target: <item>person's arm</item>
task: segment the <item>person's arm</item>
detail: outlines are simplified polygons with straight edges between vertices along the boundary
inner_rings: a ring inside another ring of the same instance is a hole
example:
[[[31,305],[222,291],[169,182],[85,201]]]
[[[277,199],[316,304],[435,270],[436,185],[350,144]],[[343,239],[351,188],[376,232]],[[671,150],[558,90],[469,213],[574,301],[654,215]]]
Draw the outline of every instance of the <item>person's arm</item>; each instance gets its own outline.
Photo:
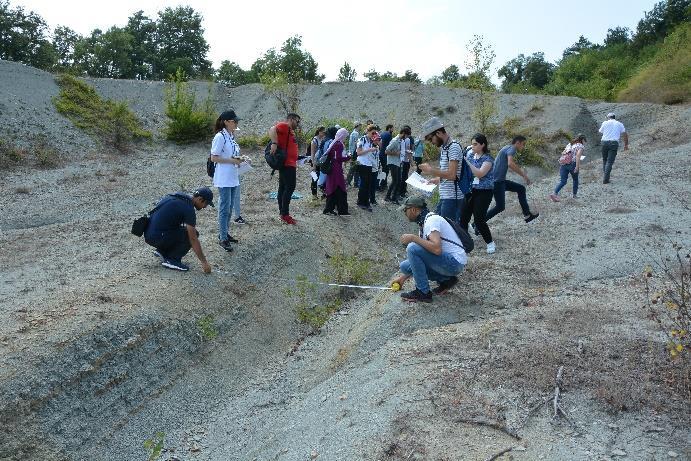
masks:
[[[224,158],[219,155],[213,154],[212,153],[211,158],[212,162],[217,163],[232,164],[239,165],[243,160],[239,158],[234,158],[232,157],[228,158]]]
[[[414,234],[403,234],[400,239],[400,240],[403,245],[407,245],[412,242],[418,244],[431,253],[439,256],[442,252],[442,244],[441,237],[439,232],[435,230],[429,234],[428,239],[426,240]]]
[[[576,166],[574,170],[574,173],[578,173],[578,172],[580,169],[581,157],[583,150],[583,148],[578,148],[574,154],[575,156],[576,162]]]
[[[427,163],[423,163],[419,165],[420,170],[424,173],[438,178],[450,180],[454,180],[456,177],[459,163],[458,160],[450,160],[448,164],[448,170],[442,170],[438,168],[433,167]]]
[[[525,171],[514,161],[513,156],[514,155],[508,155],[507,157],[508,161],[508,165],[511,170],[516,173],[524,179],[526,183],[526,185],[530,185],[531,183],[526,171]]]
[[[357,156],[360,156],[367,155],[372,152],[378,152],[379,148],[374,146],[370,148],[366,149],[362,146],[358,146],[356,152]]]
[[[195,227],[188,224],[186,226],[187,232],[191,247],[200,261],[201,262],[204,273],[211,273],[211,268],[202,250],[201,245],[197,236],[197,232]]]
[[[484,177],[492,168],[492,163],[490,162],[483,162],[482,166],[480,168],[476,168],[466,157],[466,161],[472,172],[475,177],[480,178]]]
[[[624,141],[624,150],[628,150],[629,140],[628,135],[626,131],[625,130],[622,134],[622,137]]]
[[[311,143],[310,151],[312,166],[313,166],[313,170],[316,171],[317,166],[316,161],[316,153],[318,149],[318,145],[315,139]]]
[[[278,145],[278,134],[275,125],[270,128],[268,133],[272,143],[270,149],[271,154],[273,154],[276,152]]]

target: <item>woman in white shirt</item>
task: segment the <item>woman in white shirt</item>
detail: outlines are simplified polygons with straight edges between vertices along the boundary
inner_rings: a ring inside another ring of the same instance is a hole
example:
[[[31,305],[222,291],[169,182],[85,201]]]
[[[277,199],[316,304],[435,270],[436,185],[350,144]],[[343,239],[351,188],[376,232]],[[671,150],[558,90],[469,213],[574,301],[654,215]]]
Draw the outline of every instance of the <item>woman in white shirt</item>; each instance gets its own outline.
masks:
[[[240,149],[232,134],[237,128],[239,119],[233,110],[227,110],[220,115],[215,124],[215,135],[212,142],[211,153],[211,159],[216,165],[213,181],[213,185],[218,188],[219,196],[218,208],[219,224],[219,245],[228,252],[232,251],[231,242],[238,242],[229,233],[229,221],[234,202],[239,191],[239,183],[238,166],[242,161],[240,157]]]

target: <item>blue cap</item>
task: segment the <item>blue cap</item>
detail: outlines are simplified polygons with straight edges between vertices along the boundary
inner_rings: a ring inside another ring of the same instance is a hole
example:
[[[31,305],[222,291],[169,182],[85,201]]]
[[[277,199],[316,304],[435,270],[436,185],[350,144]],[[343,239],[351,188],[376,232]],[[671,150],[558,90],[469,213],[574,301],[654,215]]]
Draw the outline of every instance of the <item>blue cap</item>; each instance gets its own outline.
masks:
[[[213,199],[213,193],[210,188],[206,187],[202,187],[197,189],[193,192],[193,196],[196,197],[198,196],[203,198],[207,203],[209,205],[214,208]]]

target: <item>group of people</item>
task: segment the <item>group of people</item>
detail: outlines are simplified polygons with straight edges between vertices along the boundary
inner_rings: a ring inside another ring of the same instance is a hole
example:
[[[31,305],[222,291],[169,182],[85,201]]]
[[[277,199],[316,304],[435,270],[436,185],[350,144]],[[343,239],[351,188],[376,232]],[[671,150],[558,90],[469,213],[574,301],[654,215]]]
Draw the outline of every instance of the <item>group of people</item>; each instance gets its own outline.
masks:
[[[400,264],[401,276],[393,281],[400,285],[413,276],[416,288],[401,295],[405,300],[429,302],[434,294],[443,294],[457,283],[459,274],[467,263],[467,255],[455,226],[483,237],[488,255],[498,251],[488,222],[506,208],[506,192],[516,192],[525,223],[530,223],[540,215],[529,208],[525,186],[506,178],[509,169],[524,179],[525,185],[532,184],[528,174],[514,159],[526,146],[527,138],[517,135],[493,157],[490,152],[487,137],[481,133],[474,134],[466,148],[452,138],[439,118],[434,116],[423,124],[417,137],[413,137],[411,126],[404,125],[394,137],[393,125],[387,125],[383,131],[369,119],[361,135],[362,123],[356,122],[351,132],[341,127],[317,127],[305,156],[299,156],[297,134],[301,121],[299,114],[289,113],[285,119],[269,129],[271,155],[283,154],[284,160],[279,172],[277,199],[280,221],[291,226],[297,223],[290,213],[290,205],[296,186],[296,170],[300,163],[311,163],[311,192],[316,201],[320,190],[325,201],[323,214],[349,217],[347,190],[352,183],[358,189],[356,206],[371,213],[377,202],[377,192],[385,192],[384,201],[398,205],[405,198],[402,209],[409,221],[419,223],[419,235],[405,234],[399,239],[406,248],[407,259]],[[213,191],[204,186],[190,195],[178,193],[165,196],[151,213],[151,222],[145,233],[145,241],[156,248],[155,252],[164,267],[185,271],[189,268],[182,262],[182,258],[192,247],[206,272],[211,271],[197,238],[195,211],[213,205]],[[238,241],[228,232],[232,213],[239,206],[240,184],[238,167],[244,160],[234,136],[240,120],[232,109],[222,113],[217,120],[209,158],[214,164],[213,185],[218,188],[218,243],[226,251],[232,251],[231,244]],[[628,149],[628,137],[622,124],[611,113],[601,127],[604,183],[608,183],[621,136],[624,140],[624,150]],[[580,164],[586,136],[578,135],[566,147],[560,159],[560,181],[550,199],[559,201],[558,195],[571,174],[573,180],[573,196],[577,196]],[[406,180],[410,173],[412,161],[429,183],[438,185],[439,200],[433,213],[423,197],[407,197]],[[423,161],[424,141],[439,149],[439,165],[435,166]],[[439,286],[432,291],[429,280],[438,282]],[[236,223],[245,222],[236,210]],[[345,162],[351,162],[346,176]]]

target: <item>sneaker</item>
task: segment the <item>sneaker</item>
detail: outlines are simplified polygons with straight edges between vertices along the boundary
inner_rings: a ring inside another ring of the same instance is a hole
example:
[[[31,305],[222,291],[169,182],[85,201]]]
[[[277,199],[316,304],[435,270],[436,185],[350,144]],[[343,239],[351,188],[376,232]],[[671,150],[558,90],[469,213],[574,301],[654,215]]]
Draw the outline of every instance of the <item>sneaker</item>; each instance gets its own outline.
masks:
[[[224,250],[228,252],[232,252],[233,250],[233,249],[229,240],[225,240],[221,241],[219,239],[219,244]]]
[[[280,218],[283,223],[287,224],[291,224],[290,220],[288,219],[289,217],[289,215],[281,215]]]
[[[401,296],[402,299],[411,302],[425,302],[427,303],[432,302],[432,292],[424,293],[417,288],[411,291],[402,293]]]
[[[153,253],[153,255],[161,259],[161,260],[165,259],[161,252],[157,250],[154,250]]]
[[[348,212],[344,213],[339,213],[338,216],[350,216],[352,215]]]
[[[476,226],[474,222],[470,224],[471,225],[475,235],[478,236],[480,235],[480,233]]]
[[[165,258],[161,263],[162,266],[171,269],[181,271],[188,271],[189,267],[181,262],[180,260],[176,260],[171,258]]]
[[[560,202],[560,198],[555,194],[553,193],[549,195],[549,198],[554,202]]]
[[[229,234],[227,234],[226,239],[227,240],[232,243],[239,243],[239,240],[233,237]]]
[[[242,225],[247,224],[247,222],[241,217],[243,216],[239,216],[233,221],[237,224]]]
[[[496,246],[495,242],[489,242],[491,243],[487,244],[487,254],[494,254],[496,251]]]
[[[287,224],[294,225],[298,224],[297,223],[297,222],[291,215],[287,215],[285,216]]]
[[[524,221],[527,223],[529,223],[538,217],[539,217],[539,213],[533,214],[531,213],[530,215],[524,218]]]
[[[325,211],[327,210],[323,211],[323,214],[326,215],[337,216],[337,214],[336,212],[332,210],[333,211]]]
[[[434,295],[440,295],[444,294],[449,291],[452,287],[458,283],[458,277],[452,276],[451,278],[445,281],[439,283],[438,287],[432,290]]]

